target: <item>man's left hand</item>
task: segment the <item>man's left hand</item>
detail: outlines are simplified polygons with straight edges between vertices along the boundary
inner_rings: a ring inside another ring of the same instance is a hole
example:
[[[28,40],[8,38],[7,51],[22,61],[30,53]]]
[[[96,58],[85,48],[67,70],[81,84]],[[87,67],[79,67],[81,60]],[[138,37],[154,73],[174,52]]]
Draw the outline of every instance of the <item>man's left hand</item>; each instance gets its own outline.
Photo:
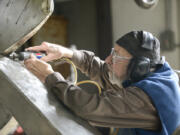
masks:
[[[38,59],[33,55],[30,55],[32,56],[28,59],[24,61],[24,63],[27,69],[30,71],[36,76],[44,83],[47,76],[50,74],[54,73],[53,69],[52,69],[51,65],[43,61]]]

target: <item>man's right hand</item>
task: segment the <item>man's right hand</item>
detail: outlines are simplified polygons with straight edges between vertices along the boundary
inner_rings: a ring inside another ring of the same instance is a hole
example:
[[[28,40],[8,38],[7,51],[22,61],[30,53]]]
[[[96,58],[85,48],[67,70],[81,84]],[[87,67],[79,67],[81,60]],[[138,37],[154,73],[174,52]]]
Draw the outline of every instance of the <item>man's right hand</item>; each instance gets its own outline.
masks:
[[[46,42],[43,42],[40,46],[36,46],[27,48],[26,51],[32,51],[41,52],[45,52],[47,55],[41,58],[41,60],[46,61],[46,62],[62,58],[63,57],[72,58],[73,54],[73,51],[60,45],[58,45]]]

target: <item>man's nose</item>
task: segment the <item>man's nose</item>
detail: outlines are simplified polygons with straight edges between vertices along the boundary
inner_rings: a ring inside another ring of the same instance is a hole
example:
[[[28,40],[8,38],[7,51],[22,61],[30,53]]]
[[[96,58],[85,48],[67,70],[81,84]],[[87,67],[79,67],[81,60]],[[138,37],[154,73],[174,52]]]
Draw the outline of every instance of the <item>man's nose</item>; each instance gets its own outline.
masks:
[[[110,64],[111,66],[112,62],[112,56],[110,55],[105,59],[105,63]]]

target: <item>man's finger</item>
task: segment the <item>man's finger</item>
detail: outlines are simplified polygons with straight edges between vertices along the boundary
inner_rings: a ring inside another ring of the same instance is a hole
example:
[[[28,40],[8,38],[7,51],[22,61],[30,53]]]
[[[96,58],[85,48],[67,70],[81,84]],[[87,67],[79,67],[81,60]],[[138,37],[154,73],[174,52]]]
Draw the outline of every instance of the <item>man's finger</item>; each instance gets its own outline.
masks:
[[[30,59],[28,59],[24,61],[25,66],[26,65],[30,63],[31,63],[32,60]]]
[[[51,57],[47,55],[47,56],[42,57],[40,60],[47,62],[51,61],[53,59]]]
[[[32,64],[30,63],[25,63],[25,67],[29,70],[32,70]]]
[[[29,59],[24,60],[24,63],[25,65],[29,63],[33,63],[36,59],[35,55],[34,57],[33,54],[31,54]]]
[[[44,83],[45,79],[44,81],[44,77],[41,73],[41,68],[39,67],[37,68],[36,66],[38,65],[33,65],[34,63],[33,61],[32,63],[28,63],[26,64],[26,68],[38,78],[40,79],[40,81]]]
[[[24,61],[24,63],[26,67],[30,67],[33,68],[34,66],[35,65],[39,63],[37,58],[32,54],[31,54],[30,58]]]
[[[46,51],[47,49],[45,46],[41,45],[40,46],[36,46],[27,48],[24,50],[29,51]]]
[[[42,76],[42,75],[39,74],[39,71],[38,71],[32,67],[31,66],[27,68],[28,70],[41,80]]]
[[[31,54],[30,57],[30,59],[35,60],[33,59],[37,59],[36,55],[35,57],[34,54]]]
[[[46,62],[53,61],[51,60],[56,60],[57,59],[55,55],[52,53],[51,53],[47,55],[42,57],[40,60],[42,60]],[[59,56],[59,60],[61,57],[63,56]]]
[[[42,70],[46,67],[48,67],[47,63],[43,61],[36,58],[31,58],[28,62],[31,64],[32,68],[33,68],[37,71],[41,72],[41,70]]]
[[[25,65],[27,69],[33,73],[34,72],[39,72],[39,69],[37,68],[36,67],[34,63],[35,62],[28,62],[30,63],[26,63]]]

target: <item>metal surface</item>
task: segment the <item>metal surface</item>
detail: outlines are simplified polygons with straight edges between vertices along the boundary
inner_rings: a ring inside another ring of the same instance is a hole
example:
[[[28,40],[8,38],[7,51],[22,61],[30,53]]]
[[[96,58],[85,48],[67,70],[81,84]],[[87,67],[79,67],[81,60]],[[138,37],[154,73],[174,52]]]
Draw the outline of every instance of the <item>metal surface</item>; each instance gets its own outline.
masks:
[[[149,9],[156,6],[159,0],[135,0],[136,4],[142,8],[147,9]]]
[[[12,114],[24,129],[27,135],[75,135],[73,134],[82,135],[96,135],[100,134],[86,122],[82,120],[76,116],[67,111],[56,99],[52,94],[52,93],[47,91],[43,84],[32,74],[27,70],[23,66],[21,63],[16,62],[4,57],[5,58],[0,58],[0,88],[1,86],[0,93],[0,99],[2,102]]]
[[[6,54],[11,52],[15,50],[21,46],[24,43],[37,32],[46,21],[49,17],[53,11],[54,7],[53,0],[0,0],[0,49],[0,53],[4,52]]]
[[[10,120],[11,116],[10,112],[3,106],[1,102],[0,103],[0,129],[4,127],[6,123]]]

